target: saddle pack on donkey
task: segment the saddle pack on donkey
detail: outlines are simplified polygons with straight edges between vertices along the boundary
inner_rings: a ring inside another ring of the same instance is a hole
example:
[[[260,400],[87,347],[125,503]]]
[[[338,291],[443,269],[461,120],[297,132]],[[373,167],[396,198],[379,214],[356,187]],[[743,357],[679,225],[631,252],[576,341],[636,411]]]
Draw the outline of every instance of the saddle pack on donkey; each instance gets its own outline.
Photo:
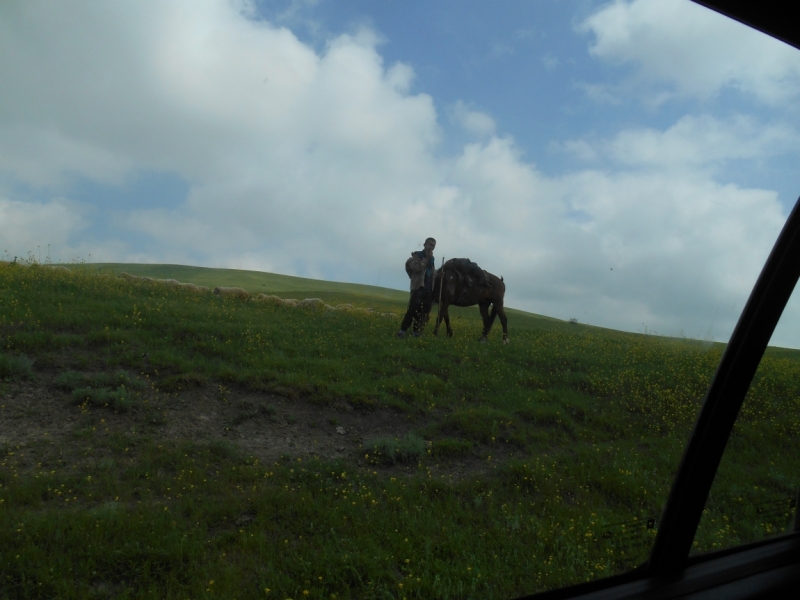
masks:
[[[479,265],[468,258],[457,258],[448,260],[445,264],[445,268],[450,267],[455,271],[458,277],[462,293],[467,293],[477,287],[487,287],[490,285],[485,272]]]

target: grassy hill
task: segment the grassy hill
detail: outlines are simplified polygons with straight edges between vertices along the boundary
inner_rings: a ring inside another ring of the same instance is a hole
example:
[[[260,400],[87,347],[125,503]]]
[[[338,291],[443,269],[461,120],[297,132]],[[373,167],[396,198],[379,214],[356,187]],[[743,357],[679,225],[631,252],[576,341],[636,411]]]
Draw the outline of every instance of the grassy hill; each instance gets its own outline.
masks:
[[[79,267],[88,270],[118,274],[124,271],[134,275],[165,279],[172,278],[182,282],[188,282],[213,288],[217,286],[233,286],[240,287],[254,294],[263,293],[279,295],[283,297],[297,296],[310,297],[343,298],[355,302],[398,305],[407,302],[407,293],[392,289],[365,285],[333,282],[255,271],[175,265],[106,263],[98,263]]]
[[[159,597],[320,598],[453,597],[507,598],[627,570],[645,560],[677,465],[724,345],[618,332],[517,313],[510,318],[510,346],[502,345],[497,331],[482,345],[476,309],[454,322],[455,338],[394,339],[405,292],[245,272],[150,265],[86,265],[64,270],[1,264],[0,277],[0,587],[11,597]],[[800,359],[797,351],[770,350],[762,362],[733,435],[696,540],[696,550],[709,550],[763,538],[789,527],[788,501],[796,498],[800,458],[787,450],[800,433]],[[352,311],[314,311],[202,294],[157,283],[130,282],[112,274],[119,271],[208,285],[235,285],[297,297],[331,294],[346,301],[385,304],[395,316]]]
[[[176,280],[209,287],[223,286],[240,287],[254,294],[263,293],[274,294],[284,298],[295,297],[299,299],[307,297],[318,297],[329,303],[350,303],[359,306],[404,311],[410,294],[406,291],[368,285],[325,281],[256,271],[161,264],[94,263],[68,266],[94,272],[119,274],[125,272],[138,276]],[[560,320],[507,307],[507,315],[515,317],[515,327],[525,327],[538,326],[540,320],[548,320],[564,323]],[[451,315],[455,318],[480,319],[477,308],[467,308],[451,307]]]

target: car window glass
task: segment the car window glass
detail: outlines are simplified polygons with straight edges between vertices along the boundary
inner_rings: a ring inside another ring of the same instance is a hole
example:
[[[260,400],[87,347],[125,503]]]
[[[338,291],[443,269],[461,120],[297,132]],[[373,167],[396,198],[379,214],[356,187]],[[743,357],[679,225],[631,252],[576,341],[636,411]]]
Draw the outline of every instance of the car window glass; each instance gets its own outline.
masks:
[[[707,501],[693,545],[693,553],[717,550],[759,540],[791,531],[793,527],[800,484],[800,458],[796,446],[800,428],[800,337],[796,327],[800,306],[800,293],[796,290],[786,308],[761,361],[733,428]]]
[[[18,524],[0,546],[0,562],[23,597],[80,584],[99,595],[164,588],[174,597],[357,598],[509,598],[624,573],[647,561],[680,460],[731,331],[781,225],[800,146],[796,51],[690,1],[590,0],[397,2],[257,0],[186,3],[49,3],[0,2],[0,504],[4,524]],[[784,423],[795,350],[769,351],[732,460],[697,548],[714,548],[756,537],[754,530],[715,538],[722,522],[745,519],[732,508],[753,504],[752,528],[785,529],[785,522],[753,517],[784,509],[796,487],[787,455],[796,431]],[[430,235],[438,239],[434,255],[406,262]]]

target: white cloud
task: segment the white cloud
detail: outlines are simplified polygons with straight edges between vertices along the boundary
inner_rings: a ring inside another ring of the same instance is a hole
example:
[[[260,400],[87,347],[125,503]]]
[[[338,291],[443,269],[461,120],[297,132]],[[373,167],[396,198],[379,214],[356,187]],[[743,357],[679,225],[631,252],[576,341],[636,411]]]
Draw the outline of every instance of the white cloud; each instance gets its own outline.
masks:
[[[547,177],[526,161],[512,138],[497,138],[493,118],[458,101],[449,116],[481,140],[450,156],[441,156],[439,118],[429,95],[409,93],[414,71],[406,64],[385,65],[377,50],[378,36],[366,29],[336,38],[320,53],[297,39],[290,30],[250,19],[238,4],[214,0],[153,2],[124,5],[95,2],[75,6],[29,2],[0,8],[0,173],[39,189],[75,176],[114,183],[132,172],[150,169],[176,174],[191,184],[186,202],[174,208],[139,209],[119,214],[117,226],[148,241],[128,250],[117,240],[102,248],[80,240],[86,219],[65,203],[31,204],[7,197],[1,231],[15,229],[13,244],[46,243],[41,232],[103,260],[174,261],[252,268],[370,283],[382,272],[382,283],[405,288],[404,259],[428,234],[438,238],[439,255],[469,257],[507,279],[509,304],[556,316],[634,330],[642,323],[661,332],[703,335],[713,323],[718,336],[727,335],[784,218],[774,192],[729,186],[714,179],[714,166],[731,159],[767,157],[776,147],[795,148],[796,133],[742,119],[685,118],[663,131],[648,129],[623,131],[608,141],[566,143],[589,158],[610,156],[622,171],[584,170],[558,178]]]
[[[541,57],[541,61],[543,65],[547,70],[551,71],[557,68],[560,62],[558,58],[550,53],[547,53]]]
[[[509,141],[494,140],[486,145],[467,147],[452,176],[468,207],[459,223],[469,222],[469,227],[459,235],[456,254],[471,255],[488,269],[503,271],[513,305],[550,315],[632,330],[642,324],[661,333],[702,336],[711,326],[720,338],[729,334],[785,217],[774,191],[752,190],[717,183],[701,172],[684,173],[678,178],[672,170],[635,169],[625,173],[609,173],[593,170],[582,171],[557,179],[548,178],[520,160]]]
[[[56,186],[63,185],[70,174],[80,173],[94,180],[109,183],[121,184],[126,173],[136,166],[130,158],[107,146],[103,146],[81,138],[70,136],[53,125],[7,122],[0,125],[0,164],[4,170],[12,172],[19,180],[39,186]]]
[[[769,157],[800,151],[800,133],[789,123],[766,123],[741,115],[722,120],[709,115],[694,116],[686,115],[664,131],[648,128],[627,129],[620,132],[611,140],[591,142],[585,139],[569,140],[559,146],[581,160],[594,162],[603,157],[625,166],[650,167],[661,170],[672,169],[686,169],[693,171],[704,168],[715,170],[731,161],[740,160],[763,160]]]
[[[726,88],[734,88],[769,104],[784,103],[800,94],[800,52],[784,43],[689,1],[660,0],[616,0],[601,7],[578,26],[579,31],[595,35],[590,47],[591,54],[602,60],[619,64],[631,64],[637,67],[635,79],[616,91],[623,92],[637,84],[667,84],[668,90],[654,90],[651,101],[660,102],[675,94],[708,99]]]
[[[451,120],[472,134],[479,136],[489,136],[495,134],[496,125],[494,119],[486,113],[469,109],[462,100],[458,100],[449,110]]]
[[[62,199],[57,199],[44,203],[22,202],[0,196],[0,247],[5,259],[16,256],[22,258],[32,255],[38,260],[44,261],[49,245],[55,259],[67,259],[64,252],[69,253],[69,240],[86,226],[86,221],[70,203]]]
[[[800,150],[800,135],[790,124],[760,124],[753,119],[741,116],[723,121],[707,115],[698,117],[685,116],[664,132],[648,129],[631,130],[620,133],[612,143],[610,149],[615,159],[622,163],[659,166],[685,165],[693,168],[739,159],[758,159]]]

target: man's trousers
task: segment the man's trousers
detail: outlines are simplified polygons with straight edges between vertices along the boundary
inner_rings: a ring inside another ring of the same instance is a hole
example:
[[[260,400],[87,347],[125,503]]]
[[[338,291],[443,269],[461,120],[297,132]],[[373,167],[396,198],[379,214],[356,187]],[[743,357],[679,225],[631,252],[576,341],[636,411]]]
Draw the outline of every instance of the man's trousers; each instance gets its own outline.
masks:
[[[427,322],[432,307],[433,299],[433,293],[426,291],[424,287],[419,287],[411,293],[410,299],[407,311],[401,325],[401,331],[405,331],[413,324],[413,331],[416,333],[421,332]]]

